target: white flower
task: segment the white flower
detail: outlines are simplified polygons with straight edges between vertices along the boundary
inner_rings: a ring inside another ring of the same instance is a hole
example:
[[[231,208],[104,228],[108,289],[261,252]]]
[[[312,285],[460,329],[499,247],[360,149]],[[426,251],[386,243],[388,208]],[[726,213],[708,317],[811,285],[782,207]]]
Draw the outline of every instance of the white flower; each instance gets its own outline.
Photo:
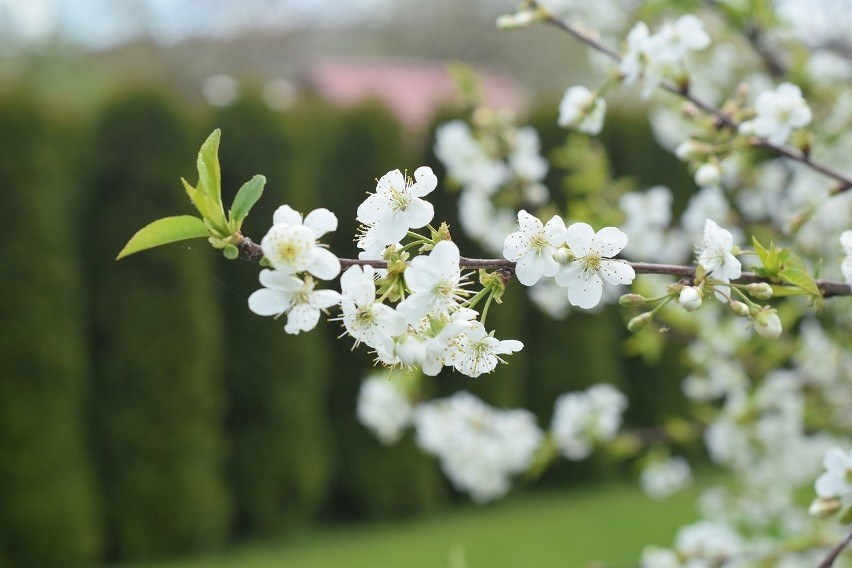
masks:
[[[512,150],[508,158],[509,164],[516,177],[525,182],[531,183],[541,181],[547,173],[549,167],[546,159],[540,155],[540,141],[538,133],[534,128],[528,126],[517,130]]]
[[[739,278],[741,274],[741,263],[733,254],[733,237],[730,232],[720,227],[710,219],[706,219],[703,238],[697,247],[697,263],[703,267],[707,274],[711,274],[714,278],[728,282],[733,279]]]
[[[665,75],[673,73],[683,68],[686,54],[691,50],[701,50],[709,45],[709,37],[704,30],[700,20],[690,14],[680,18],[674,23],[667,23],[656,33],[652,35],[645,23],[639,21],[630,32],[627,39],[627,50],[620,63],[619,69],[627,86],[637,82],[640,77],[644,77],[643,98],[647,98],[660,83]]]
[[[603,279],[614,285],[631,283],[635,277],[635,270],[626,262],[609,258],[619,253],[627,243],[627,235],[615,227],[606,227],[595,233],[591,226],[585,223],[574,223],[565,230],[565,241],[576,259],[559,267],[556,276],[556,283],[567,288],[568,298],[572,305],[587,309],[594,307],[600,302],[603,290]]]
[[[332,212],[325,208],[316,209],[312,211],[303,219],[301,214],[293,209],[288,205],[282,205],[273,213],[273,224],[277,224],[282,223],[293,226],[303,225],[311,230],[315,239],[319,239],[327,233],[336,230],[338,225],[337,217]]]
[[[703,294],[700,288],[693,286],[684,286],[681,291],[679,297],[679,304],[688,312],[694,311],[700,308],[702,304]]]
[[[297,334],[301,331],[310,331],[317,325],[321,311],[339,303],[341,297],[338,292],[331,290],[314,290],[315,283],[309,275],[303,281],[289,274],[267,269],[260,271],[259,280],[263,288],[252,293],[248,300],[249,309],[257,315],[278,317],[283,314],[287,313],[287,322],[284,328],[286,333]]]
[[[393,353],[394,345],[393,337],[401,335],[406,331],[408,325],[403,315],[388,306],[375,301],[374,269],[370,266],[361,267],[356,265],[345,271],[341,277],[342,298],[341,303],[343,323],[348,333],[358,342],[363,342],[384,354]]]
[[[819,476],[815,483],[815,489],[818,496],[823,499],[840,498],[848,497],[852,492],[852,452],[845,452],[837,447],[832,447],[825,453],[823,464],[826,471]]]
[[[649,47],[649,40],[651,36],[648,26],[643,22],[637,22],[628,34],[627,39],[627,50],[620,62],[619,69],[624,78],[625,85],[631,85],[638,81],[643,71],[645,65],[646,53]]]
[[[376,240],[386,245],[401,241],[409,229],[423,227],[431,221],[434,215],[434,210],[432,204],[419,198],[431,193],[437,185],[437,179],[429,167],[424,166],[417,169],[414,174],[414,180],[408,179],[398,170],[394,170],[382,176],[377,183],[376,192],[372,194],[357,208],[357,221],[373,228]]]
[[[341,269],[339,260],[333,253],[317,244],[316,240],[328,232],[337,229],[337,217],[326,209],[318,209],[308,214],[303,223],[301,214],[286,205],[276,210],[273,219],[273,225],[260,242],[264,255],[276,270],[291,274],[306,271],[323,280],[333,279],[339,274]]]
[[[357,403],[357,416],[359,421],[376,435],[382,444],[389,445],[398,441],[406,427],[411,423],[414,411],[409,401],[399,386],[384,375],[373,375],[362,381]]]
[[[702,558],[709,560],[714,558],[735,556],[743,552],[744,546],[742,539],[736,531],[727,524],[709,521],[700,521],[679,529],[676,539],[676,550],[688,556]]]
[[[426,353],[421,365],[421,369],[425,375],[434,376],[438,374],[443,367],[453,365],[452,358],[458,342],[458,336],[471,325],[470,322],[478,317],[478,313],[474,310],[466,308],[461,308],[452,314],[449,322],[444,321],[438,324],[441,328],[435,333],[434,327],[435,321],[421,320],[418,331],[423,338]]]
[[[608,384],[598,384],[583,392],[565,393],[557,399],[551,427],[553,438],[563,456],[572,460],[582,460],[591,454],[595,442],[608,440],[615,436],[621,424],[621,415],[627,404],[626,397]]]
[[[753,317],[753,323],[755,331],[764,338],[773,339],[778,338],[782,332],[782,324],[778,315],[772,308],[766,308]]]
[[[520,351],[523,347],[523,343],[517,340],[499,340],[487,333],[482,323],[478,321],[472,321],[458,337],[458,343],[452,357],[453,366],[460,372],[471,377],[476,377],[484,373],[491,373],[496,367],[497,363],[504,361],[499,356]]]
[[[810,109],[803,97],[799,87],[790,83],[782,83],[773,91],[765,91],[759,94],[755,102],[756,117],[752,120],[742,123],[740,127],[741,132],[765,138],[773,144],[782,144],[786,142],[793,129],[805,127],[811,122],[812,114]]]
[[[682,566],[676,553],[672,550],[653,546],[648,546],[643,549],[640,564],[640,568],[681,568]]]
[[[460,286],[461,276],[459,248],[451,240],[438,242],[428,256],[416,256],[404,272],[405,282],[412,294],[398,304],[397,310],[405,316],[413,326],[423,317],[427,315],[439,316],[457,308],[464,295],[464,291]]]
[[[659,60],[672,65],[679,64],[690,50],[695,51],[703,50],[710,45],[710,39],[699,19],[693,15],[688,14],[681,17],[674,23],[666,22],[654,36],[653,53]]]
[[[844,252],[845,256],[841,264],[841,270],[847,284],[852,285],[852,230],[846,230],[841,234],[839,239]]]
[[[644,467],[640,476],[640,486],[647,495],[654,499],[663,499],[670,496],[688,486],[692,480],[691,470],[687,461],[678,455],[666,460],[652,462]]]
[[[599,134],[602,128],[607,107],[605,99],[599,97],[584,86],[574,86],[566,90],[560,103],[558,123],[563,128],[574,128],[582,132],[593,135]]]
[[[518,213],[518,225],[520,230],[507,236],[504,243],[503,256],[508,260],[516,262],[516,274],[518,279],[523,285],[530,286],[536,283],[543,276],[553,277],[560,266],[553,257],[558,246],[564,243],[566,229],[563,220],[558,216],[554,215],[544,226],[538,218],[521,209]]]
[[[712,163],[705,163],[697,169],[694,175],[694,182],[700,187],[714,186],[719,185],[721,177],[721,171],[717,165]]]
[[[415,411],[414,422],[417,433],[417,443],[424,450],[439,457],[443,471],[458,490],[470,493],[472,499],[477,502],[485,502],[504,495],[510,489],[510,476],[528,470],[534,456],[543,439],[543,434],[536,424],[534,415],[524,410],[499,410],[491,407],[467,392],[460,392],[448,398],[420,404]]]
[[[460,120],[454,120],[440,126],[436,131],[436,139],[434,149],[435,154],[447,170],[448,175],[469,190],[486,195],[492,195],[508,178],[508,169],[503,162],[491,158],[479,142],[474,138],[468,125]]]

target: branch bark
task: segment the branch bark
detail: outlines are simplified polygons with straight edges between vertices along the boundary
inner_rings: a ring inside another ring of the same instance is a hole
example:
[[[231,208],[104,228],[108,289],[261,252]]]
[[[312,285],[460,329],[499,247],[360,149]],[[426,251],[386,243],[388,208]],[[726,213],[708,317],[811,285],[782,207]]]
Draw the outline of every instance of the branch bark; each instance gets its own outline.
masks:
[[[624,261],[631,266],[637,274],[656,274],[667,275],[690,279],[695,277],[695,266],[634,262]],[[487,269],[508,271],[511,276],[515,270],[515,263],[507,260],[498,258],[484,259],[461,257],[460,264],[463,269]],[[848,284],[829,280],[816,280],[817,285],[824,297],[843,296],[852,296],[852,290]],[[247,237],[243,237],[236,245],[238,249],[248,260],[258,261],[264,256],[260,246]],[[340,258],[341,267],[346,268],[356,265],[361,266],[370,266],[381,269],[387,268],[387,262],[380,260],[371,260]],[[733,283],[755,283],[764,282],[771,283],[768,279],[763,278],[752,272],[743,272],[740,278]]]
[[[753,137],[752,146],[769,149],[780,155],[801,163],[819,173],[838,182],[838,186],[832,190],[832,194],[842,193],[852,188],[852,177],[823,163],[812,160],[810,156],[795,148],[784,144],[778,145],[761,138]],[[717,107],[693,95],[687,88],[683,88],[671,82],[663,82],[660,88],[688,101],[704,112],[714,117],[721,124],[736,131],[740,124],[728,114]],[[583,43],[605,55],[617,63],[621,62],[621,55],[615,50],[590,33],[580,29],[564,20],[548,15],[545,21],[568,33]],[[539,5],[533,2],[534,7]]]
[[[819,564],[818,568],[830,568],[843,551],[852,543],[852,531],[845,538],[832,549],[823,561]]]

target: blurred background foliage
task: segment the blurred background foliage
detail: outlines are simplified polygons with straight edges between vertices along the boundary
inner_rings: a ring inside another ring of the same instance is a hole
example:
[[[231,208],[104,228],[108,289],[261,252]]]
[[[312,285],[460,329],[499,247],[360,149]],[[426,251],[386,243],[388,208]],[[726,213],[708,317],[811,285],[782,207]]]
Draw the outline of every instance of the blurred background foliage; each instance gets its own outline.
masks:
[[[324,322],[312,333],[288,337],[279,322],[249,313],[245,300],[258,287],[256,263],[229,261],[201,241],[148,251],[118,263],[112,260],[133,232],[154,218],[190,212],[179,178],[195,181],[194,154],[212,128],[222,128],[221,159],[225,202],[255,173],[269,178],[265,195],[244,226],[245,233],[259,241],[278,206],[287,202],[302,212],[325,206],[337,214],[341,228],[325,239],[340,256],[354,256],[355,209],[387,170],[430,165],[443,181],[443,170],[432,154],[434,128],[444,119],[461,115],[458,108],[437,109],[430,124],[413,129],[377,100],[343,108],[307,94],[282,106],[271,103],[260,82],[216,108],[202,104],[197,82],[215,72],[235,73],[248,61],[257,78],[296,69],[319,44],[339,45],[342,30],[328,31],[307,42],[298,28],[277,42],[273,36],[192,41],[165,47],[145,37],[86,57],[57,43],[46,51],[13,58],[0,41],[0,202],[8,237],[0,254],[0,568],[74,566],[142,560],[215,549],[241,538],[288,535],[306,526],[352,519],[395,519],[447,508],[465,499],[452,491],[434,460],[418,451],[410,435],[388,450],[355,421],[355,402],[361,379],[372,368],[369,355],[338,339],[340,325]],[[634,403],[627,412],[628,428],[650,425],[681,412],[677,347],[670,348],[656,365],[624,355],[625,325],[617,309],[555,320],[535,308],[518,285],[511,285],[502,305],[493,307],[488,320],[501,337],[521,339],[527,347],[494,373],[474,380],[448,371],[425,383],[431,396],[468,389],[495,406],[531,408],[547,428],[557,395],[605,380],[626,392]],[[407,46],[395,55],[442,59],[466,52],[473,60],[500,60],[537,94],[568,86],[565,76],[550,72],[568,41],[546,29],[523,38],[493,32],[493,21],[467,9],[428,10],[403,39],[392,18],[346,43],[348,55],[372,55],[369,46]],[[693,188],[687,173],[653,143],[648,123],[630,112],[610,113],[604,134],[614,175],[631,174],[637,188],[666,183],[681,197]],[[544,485],[575,483],[623,474],[618,461],[603,455],[580,463],[563,463],[544,474]],[[566,132],[556,125],[556,101],[545,96],[525,114],[540,134],[547,157],[566,141]],[[457,228],[454,191],[444,182],[431,197],[439,218]],[[448,21],[467,26],[468,33],[433,37]],[[467,257],[481,253],[456,228],[454,236]],[[552,191],[561,192],[563,171],[547,178]],[[176,55],[166,64],[153,64],[169,49]]]
[[[409,437],[392,449],[383,448],[355,419],[355,401],[361,379],[370,368],[369,356],[336,339],[339,326],[326,322],[316,332],[288,337],[278,321],[256,317],[246,309],[246,298],[257,286],[257,264],[225,260],[202,241],[145,252],[118,263],[113,258],[132,232],[156,217],[190,211],[178,184],[181,176],[193,179],[194,152],[212,127],[223,129],[221,156],[225,199],[256,172],[268,176],[268,189],[245,228],[256,240],[262,236],[277,205],[290,202],[303,211],[324,205],[339,215],[341,228],[329,239],[336,253],[353,255],[354,211],[377,176],[394,167],[413,169],[426,162],[438,170],[427,135],[421,144],[402,143],[408,134],[390,112],[374,102],[343,110],[311,100],[278,113],[251,94],[222,109],[204,112],[162,92],[136,88],[115,97],[89,116],[70,121],[32,104],[26,91],[0,99],[0,177],[13,238],[2,254],[2,312],[0,392],[0,560],[7,566],[81,565],[96,561],[137,560],[211,548],[246,535],[279,535],[319,520],[392,517],[420,514],[460,499],[442,478],[435,462],[419,452]],[[672,365],[654,366],[623,356],[624,324],[616,309],[557,321],[535,309],[518,286],[510,286],[505,303],[491,312],[500,336],[522,339],[527,348],[494,374],[474,380],[446,371],[428,386],[436,396],[466,388],[499,407],[530,407],[546,427],[557,395],[605,380],[641,399],[628,411],[629,426],[647,425],[678,412],[681,401]],[[545,475],[546,482],[562,483],[616,474],[614,462],[605,457],[556,467]],[[631,163],[660,163],[663,151],[646,143],[628,152]],[[607,137],[630,139],[645,124],[629,120],[608,123]],[[534,122],[546,143],[560,144],[566,137],[551,118]],[[441,186],[432,199],[453,223],[453,194]],[[665,183],[671,169],[651,172],[636,184]],[[677,350],[665,357],[677,363]]]

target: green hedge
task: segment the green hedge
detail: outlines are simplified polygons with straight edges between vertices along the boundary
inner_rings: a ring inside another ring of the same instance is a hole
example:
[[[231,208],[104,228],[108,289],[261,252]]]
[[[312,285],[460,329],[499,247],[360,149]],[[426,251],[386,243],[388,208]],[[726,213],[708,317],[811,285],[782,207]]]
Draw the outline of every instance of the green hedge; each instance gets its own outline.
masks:
[[[327,415],[331,421],[335,438],[335,492],[331,510],[338,515],[394,516],[413,513],[434,507],[443,500],[445,485],[435,463],[416,448],[411,438],[406,438],[391,449],[383,448],[364,427],[357,422],[355,415],[357,395],[363,376],[369,371],[372,357],[362,348],[350,352],[351,338],[345,337],[335,343],[334,352],[335,364],[328,398]],[[320,165],[319,187],[322,203],[336,214],[341,222],[339,228],[331,240],[331,249],[340,256],[357,257],[357,249],[352,239],[357,225],[355,218],[357,207],[366,197],[366,193],[375,191],[375,180],[394,168],[410,172],[421,164],[413,162],[406,148],[406,138],[397,121],[383,108],[374,104],[366,104],[338,114],[333,136],[325,150],[325,162]],[[335,325],[325,329],[331,337],[339,336],[341,329]]]
[[[194,160],[202,137],[193,137],[175,105],[157,94],[137,93],[115,101],[102,112],[94,134],[93,149],[98,159],[92,177],[92,206],[83,224],[86,230],[91,305],[94,386],[91,398],[93,435],[99,463],[105,510],[114,556],[132,559],[210,548],[223,542],[229,522],[230,508],[224,477],[224,405],[222,325],[211,262],[215,257],[204,242],[168,247],[135,255],[116,264],[114,257],[136,228],[165,215],[190,212],[180,186],[181,175],[195,183]]]
[[[321,330],[293,336],[283,332],[284,319],[263,318],[250,312],[247,305],[247,295],[259,288],[258,275],[261,269],[256,263],[233,262],[222,266],[221,278],[225,284],[222,297],[225,309],[228,352],[226,367],[229,403],[228,424],[230,441],[229,476],[237,513],[238,529],[242,532],[269,533],[314,520],[328,495],[330,479],[330,429],[324,406],[332,365],[328,353],[332,349]],[[272,223],[272,213],[285,202],[305,214],[318,205],[317,189],[298,182],[298,165],[311,159],[288,125],[292,117],[271,111],[256,98],[247,98],[216,114],[212,125],[222,129],[221,161],[226,202],[253,174],[262,173],[269,179],[264,196],[252,211],[244,231],[259,242]]]
[[[84,445],[85,425],[83,414],[89,368],[84,340],[86,327],[79,257],[75,249],[79,187],[69,160],[72,155],[70,132],[50,121],[29,103],[30,94],[0,98],[0,164],[5,240],[0,258],[0,361],[0,523],[0,566],[72,566],[88,564],[96,559],[103,543],[93,473]]]

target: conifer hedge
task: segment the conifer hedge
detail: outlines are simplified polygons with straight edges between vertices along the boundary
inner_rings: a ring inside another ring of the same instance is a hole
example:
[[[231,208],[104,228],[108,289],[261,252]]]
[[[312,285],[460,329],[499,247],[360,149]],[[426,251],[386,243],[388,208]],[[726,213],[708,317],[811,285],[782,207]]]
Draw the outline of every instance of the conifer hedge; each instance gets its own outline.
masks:
[[[97,451],[105,516],[110,532],[112,555],[128,560],[210,548],[224,542],[231,510],[224,476],[224,404],[222,323],[211,262],[215,257],[204,242],[168,247],[135,255],[116,263],[113,259],[134,230],[166,214],[190,213],[188,201],[181,191],[180,176],[196,183],[193,165],[202,137],[192,135],[178,109],[159,94],[139,92],[116,100],[104,109],[95,128],[93,146],[97,160],[92,177],[92,207],[85,220],[91,305],[94,382],[91,395],[93,439]]]
[[[445,485],[435,463],[415,447],[411,437],[406,437],[391,449],[384,448],[357,420],[355,414],[357,395],[362,379],[371,369],[371,358],[362,350],[350,351],[351,337],[336,342],[333,350],[334,360],[326,411],[334,429],[335,446],[333,451],[335,488],[332,510],[339,515],[382,517],[410,514],[432,508],[444,499]],[[372,102],[339,113],[333,135],[326,150],[318,181],[322,203],[338,216],[341,225],[330,240],[331,247],[339,256],[356,257],[358,251],[352,239],[357,226],[355,219],[357,207],[366,198],[366,192],[375,192],[375,180],[392,169],[407,170],[410,174],[419,166],[397,121],[382,107]],[[328,325],[325,330],[332,339],[340,334],[340,327]]]
[[[102,537],[93,473],[84,444],[86,430],[83,413],[89,369],[84,338],[86,328],[80,265],[75,246],[80,195],[74,167],[70,167],[70,133],[29,104],[30,94],[0,97],[0,171],[2,175],[1,201],[6,235],[0,260],[2,291],[0,298],[0,432],[0,566],[75,566],[93,563],[100,552]]]
[[[334,363],[328,354],[334,349],[320,330],[293,336],[282,331],[286,319],[263,318],[249,311],[247,304],[249,294],[260,287],[257,279],[261,268],[257,263],[233,262],[222,266],[221,277],[225,285],[222,296],[226,319],[228,410],[228,428],[230,440],[229,479],[236,506],[238,529],[242,532],[271,533],[314,520],[328,495],[330,479],[330,428],[324,405]],[[248,97],[217,113],[212,125],[224,131],[220,151],[225,199],[228,203],[237,189],[254,174],[263,173],[267,178],[266,191],[242,229],[259,242],[271,225],[274,210],[285,202],[305,214],[321,205],[315,187],[296,182],[299,163],[312,159],[306,146],[287,125],[293,117],[270,110],[258,98]]]

